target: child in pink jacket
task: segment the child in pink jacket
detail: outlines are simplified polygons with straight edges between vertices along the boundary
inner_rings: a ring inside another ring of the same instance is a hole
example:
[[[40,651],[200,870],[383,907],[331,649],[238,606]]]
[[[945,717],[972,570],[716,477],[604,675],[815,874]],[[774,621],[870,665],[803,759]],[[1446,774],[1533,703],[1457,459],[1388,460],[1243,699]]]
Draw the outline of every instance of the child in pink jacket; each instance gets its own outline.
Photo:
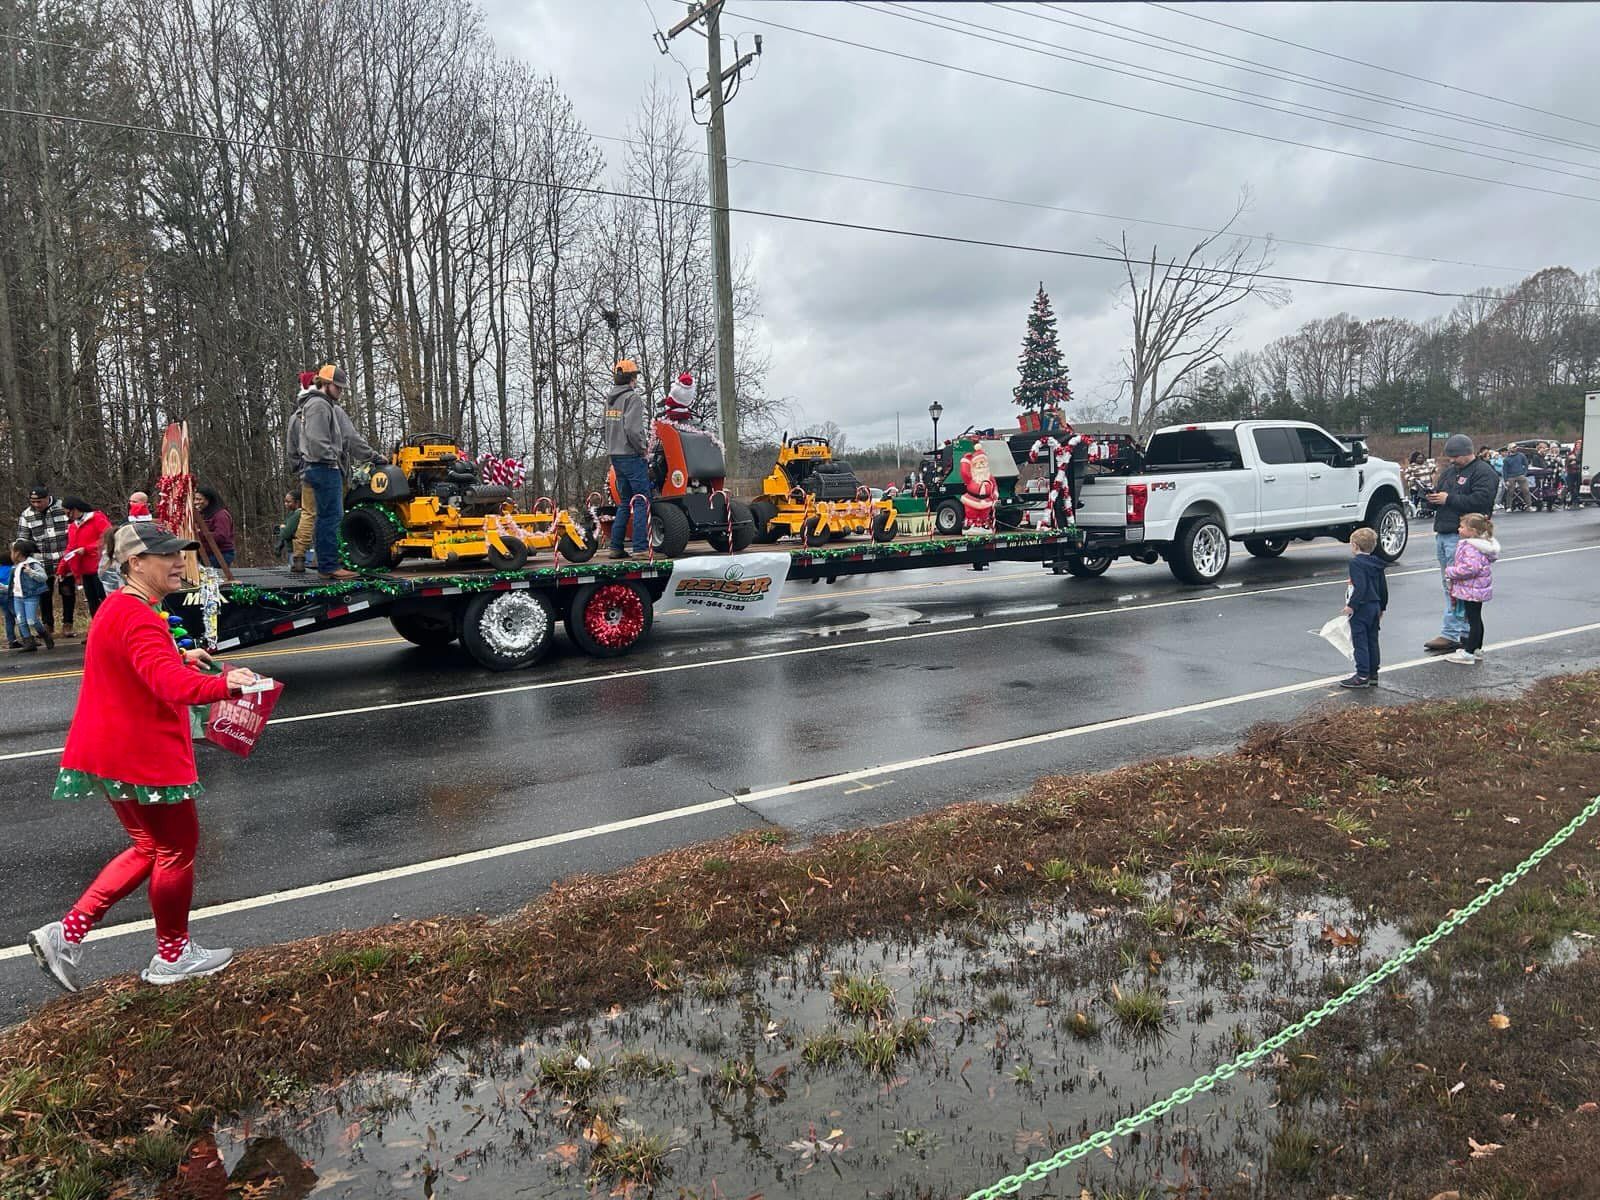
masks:
[[[1481,607],[1492,598],[1492,566],[1501,551],[1500,543],[1495,539],[1492,521],[1483,514],[1469,513],[1462,516],[1458,529],[1460,537],[1453,562],[1444,569],[1452,599],[1463,606],[1469,629],[1467,637],[1459,649],[1446,657],[1449,662],[1466,665],[1481,661],[1484,636]]]

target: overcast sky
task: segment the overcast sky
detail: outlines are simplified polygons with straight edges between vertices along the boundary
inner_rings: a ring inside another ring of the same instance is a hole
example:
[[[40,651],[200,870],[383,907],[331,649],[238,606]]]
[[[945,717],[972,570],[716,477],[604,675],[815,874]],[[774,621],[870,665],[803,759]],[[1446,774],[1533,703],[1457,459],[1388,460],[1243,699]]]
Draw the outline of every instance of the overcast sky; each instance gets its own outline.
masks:
[[[1242,187],[1254,196],[1240,230],[1288,239],[1479,264],[1472,266],[1278,244],[1275,269],[1287,274],[1462,291],[1509,283],[1542,266],[1600,267],[1600,125],[1561,119],[1328,57],[1147,5],[901,4],[1177,75],[1378,120],[1496,146],[1453,152],[1195,94],[927,26],[857,5],[816,0],[729,0],[723,23],[725,64],[762,34],[765,53],[728,111],[731,204],[1051,248],[1095,251],[1126,229],[1135,244],[1182,252],[1195,235],[1133,219],[1210,226],[1230,214]],[[1055,304],[1065,354],[1080,401],[1116,396],[1127,317],[1120,309],[1116,266],[1063,257],[806,226],[735,214],[734,250],[752,255],[763,304],[758,332],[773,355],[768,391],[790,399],[800,423],[837,420],[857,445],[893,438],[896,411],[907,439],[926,435],[930,400],[945,405],[944,430],[1008,421],[1026,310],[1041,279]],[[1600,122],[1594,4],[1202,5],[1185,12],[1567,116]],[[653,76],[686,93],[685,66],[703,82],[705,41],[681,34],[663,58],[651,38],[686,10],[670,0],[486,0],[487,28],[504,49],[556,75],[595,134],[620,135]],[[1392,313],[1422,319],[1449,309],[1449,300],[1296,284],[1285,308],[1255,307],[1240,321],[1232,349],[1252,348],[1313,318],[1345,311],[1363,319]],[[1039,19],[1041,15],[1132,36],[1090,17],[1454,115],[1442,117],[1214,66]],[[1344,157],[1034,90],[1011,81],[1438,170],[1598,198],[1574,199]],[[832,179],[736,161],[739,157],[1114,215],[1111,220]],[[754,17],[1001,77],[980,78],[755,23]]]

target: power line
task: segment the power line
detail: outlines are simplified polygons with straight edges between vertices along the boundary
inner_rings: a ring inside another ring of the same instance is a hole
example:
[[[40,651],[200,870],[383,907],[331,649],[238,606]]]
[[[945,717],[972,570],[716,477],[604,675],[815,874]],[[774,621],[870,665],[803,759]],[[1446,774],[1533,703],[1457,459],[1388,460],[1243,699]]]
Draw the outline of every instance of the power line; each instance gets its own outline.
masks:
[[[708,201],[656,196],[588,185],[578,185],[479,171],[412,163],[332,151],[309,150],[260,139],[204,134],[106,119],[0,106],[0,114],[113,129],[217,145],[225,144],[311,158],[490,182],[507,183],[596,196],[672,205],[710,211],[714,206]],[[1007,250],[1124,265],[1122,255],[1031,245],[729,205],[729,212],[798,224],[876,233],[941,243]],[[1183,267],[1188,273],[1414,295],[1448,299],[1480,299],[1485,291],[1466,292],[1278,274],[1260,271],[1231,271],[1225,268]],[[1553,301],[1540,298],[1496,297],[1498,303],[1517,305],[1559,304],[1565,307],[1600,310],[1600,303]]]
[[[1590,121],[1421,76],[1325,50],[1190,12],[1170,5],[1147,0],[1150,6],[1194,20],[1226,28],[1327,57],[1423,83],[1547,116],[1600,129],[1600,123]]]
[[[1600,146],[1428,105],[1415,100],[1397,97],[1215,49],[1063,7],[1058,3],[1048,3],[1043,6],[1098,25],[1125,31],[1117,34],[1042,15],[1031,9],[1012,11],[1101,36],[1182,57],[1223,65],[1277,79],[1289,78],[1305,86],[1339,95],[1392,105],[1399,108],[1479,127],[1517,134],[1532,139],[1600,153]],[[1150,44],[1151,40],[1185,48],[1181,50]]]
[[[1329,116],[1309,117],[1326,124],[1422,146],[1592,182],[1600,182],[1600,177],[1443,144],[1423,138],[1411,137],[1351,123],[1357,121],[1465,142],[1469,145],[1518,153],[1514,148],[1492,145],[1434,131],[1399,125],[1345,112],[1266,95],[1207,80],[1200,80],[1159,69],[1074,49],[999,28],[910,7],[876,8],[861,0],[847,1],[865,10],[987,42],[1195,94],[1208,96],[1253,108],[1303,118],[1308,115],[1277,106],[1283,103]],[[1594,165],[1532,154],[1569,165],[1594,169]],[[1133,68],[1129,71],[1091,61],[1086,58]],[[1056,53],[1036,47],[1049,47],[1068,53]],[[1225,95],[1221,92],[1239,92],[1238,96]],[[1332,117],[1344,117],[1350,120],[1337,120]],[[1018,41],[1034,45],[1018,45]]]
[[[1214,228],[1143,217],[1081,209],[1014,198],[951,189],[741,156],[733,156],[737,163],[826,178],[1050,212],[1207,234],[1216,232]],[[1534,268],[1507,266],[1286,238],[1277,236],[1232,232],[1230,238],[1437,264],[1528,275]],[[643,148],[675,150],[705,157],[706,151],[664,143],[653,143],[623,136],[589,132],[589,137]]]
[[[1600,197],[1505,180],[1496,179],[1315,144],[1259,131],[1253,131],[1105,99],[1081,93],[1016,79],[815,31],[738,13],[741,19],[790,32],[958,73],[1179,123],[1363,161],[1458,179],[1600,204]]]

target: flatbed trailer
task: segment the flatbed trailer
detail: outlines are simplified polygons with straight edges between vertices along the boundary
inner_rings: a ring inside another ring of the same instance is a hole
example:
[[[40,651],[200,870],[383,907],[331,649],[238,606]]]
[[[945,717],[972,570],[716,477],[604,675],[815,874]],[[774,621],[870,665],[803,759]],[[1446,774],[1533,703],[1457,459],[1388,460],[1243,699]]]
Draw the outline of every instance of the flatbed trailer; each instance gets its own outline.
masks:
[[[235,581],[222,585],[214,649],[221,654],[370,620],[387,619],[402,637],[420,646],[442,646],[457,640],[480,665],[496,671],[531,667],[549,651],[557,623],[564,623],[569,641],[589,655],[609,658],[626,653],[649,636],[654,606],[666,589],[675,564],[666,558],[523,568],[515,571],[468,570],[446,575],[402,570],[365,574],[360,579],[330,583],[282,569],[234,568]],[[980,570],[995,562],[1038,562],[1060,574],[1081,556],[1082,538],[1076,529],[1058,531],[1021,531],[789,548],[788,580],[831,582],[843,576],[966,565]],[[198,592],[185,592],[170,599],[173,610],[193,622]]]

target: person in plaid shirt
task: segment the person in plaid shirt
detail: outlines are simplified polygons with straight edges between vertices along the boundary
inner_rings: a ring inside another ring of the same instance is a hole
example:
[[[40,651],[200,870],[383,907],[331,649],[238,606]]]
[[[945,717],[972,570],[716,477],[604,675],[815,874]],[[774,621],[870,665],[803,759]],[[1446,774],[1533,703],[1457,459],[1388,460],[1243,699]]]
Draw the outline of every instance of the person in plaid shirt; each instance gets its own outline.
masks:
[[[39,557],[60,593],[63,622],[61,633],[62,638],[74,638],[73,623],[76,603],[77,581],[73,575],[58,576],[59,563],[66,549],[70,521],[66,513],[47,487],[37,486],[32,489],[28,507],[23,510],[16,527],[16,538],[33,542]],[[47,590],[40,598],[40,615],[46,628],[54,633],[56,628],[53,595]]]

